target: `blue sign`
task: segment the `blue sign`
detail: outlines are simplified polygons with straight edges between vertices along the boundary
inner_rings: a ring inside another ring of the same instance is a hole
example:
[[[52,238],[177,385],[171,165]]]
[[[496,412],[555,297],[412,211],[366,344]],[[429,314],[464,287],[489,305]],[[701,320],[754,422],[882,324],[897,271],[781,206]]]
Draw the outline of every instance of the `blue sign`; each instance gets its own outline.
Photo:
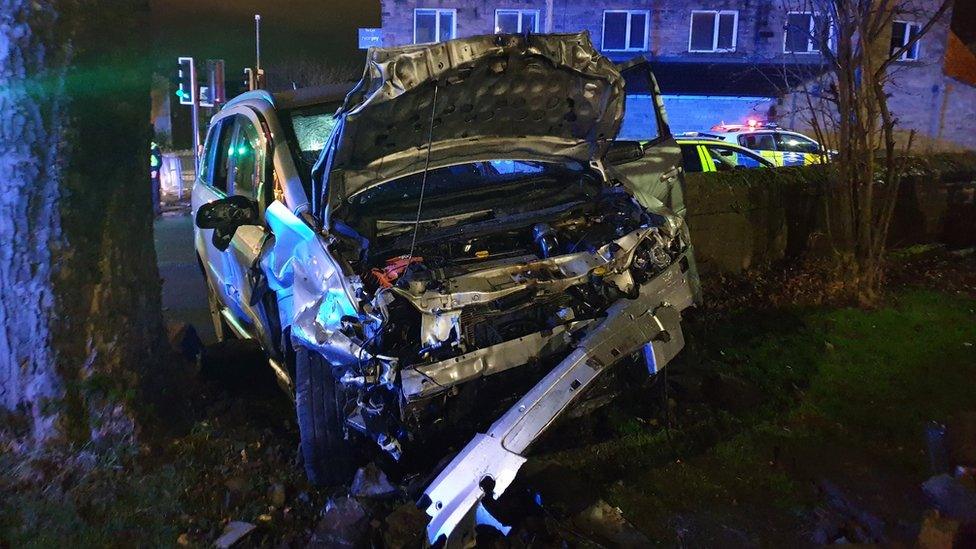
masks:
[[[374,46],[383,47],[382,29],[378,28],[358,28],[359,49],[367,49]]]

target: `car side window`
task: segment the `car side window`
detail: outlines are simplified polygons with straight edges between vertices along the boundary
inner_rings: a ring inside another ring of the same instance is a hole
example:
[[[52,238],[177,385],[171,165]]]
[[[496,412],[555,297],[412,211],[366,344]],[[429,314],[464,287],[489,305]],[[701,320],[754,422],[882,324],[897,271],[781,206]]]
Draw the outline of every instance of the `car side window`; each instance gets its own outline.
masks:
[[[734,149],[730,147],[708,145],[707,148],[713,159],[719,158],[723,161],[736,167],[753,168],[767,166],[758,155],[739,149]],[[715,160],[717,167],[720,160]]]
[[[263,162],[263,156],[261,150],[259,135],[253,124],[241,116],[238,120],[238,128],[232,149],[234,162],[233,185],[232,193],[256,200],[260,185]]]
[[[214,187],[224,192],[228,192],[228,177],[231,167],[231,157],[235,125],[232,119],[224,119],[221,123],[218,129],[219,135],[214,153],[212,180],[209,183]]]
[[[768,134],[748,134],[739,136],[739,144],[747,148],[755,150],[776,150],[775,142],[772,135]]]
[[[223,122],[219,121],[211,126],[208,133],[204,149],[204,154],[200,161],[199,171],[200,175],[200,180],[211,186],[212,166],[217,148],[217,141],[219,140],[221,123]]]
[[[803,136],[787,134],[776,134],[776,144],[778,150],[788,152],[811,153],[816,153],[820,151],[820,148],[816,142]]]
[[[682,144],[680,148],[682,156],[682,162],[685,172],[689,173],[700,172],[702,171],[701,161],[698,154],[698,147],[695,145],[686,145]]]
[[[728,156],[721,153],[719,148],[710,146],[704,146],[705,149],[711,159],[716,171],[729,171],[735,168],[737,165],[734,155]],[[724,147],[724,151],[732,152],[730,149]]]

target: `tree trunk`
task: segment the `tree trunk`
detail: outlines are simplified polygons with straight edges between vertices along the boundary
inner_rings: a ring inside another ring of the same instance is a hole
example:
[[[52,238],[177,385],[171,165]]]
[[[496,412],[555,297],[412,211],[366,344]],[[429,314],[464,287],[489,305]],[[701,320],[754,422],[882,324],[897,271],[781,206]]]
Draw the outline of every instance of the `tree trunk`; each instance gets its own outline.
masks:
[[[148,374],[158,366],[164,344],[160,302],[160,284],[153,245],[148,165],[150,64],[148,39],[148,2],[136,0],[101,2],[90,0],[0,0],[0,211],[0,392],[0,407],[28,414],[34,441],[123,441],[135,435],[133,407]]]

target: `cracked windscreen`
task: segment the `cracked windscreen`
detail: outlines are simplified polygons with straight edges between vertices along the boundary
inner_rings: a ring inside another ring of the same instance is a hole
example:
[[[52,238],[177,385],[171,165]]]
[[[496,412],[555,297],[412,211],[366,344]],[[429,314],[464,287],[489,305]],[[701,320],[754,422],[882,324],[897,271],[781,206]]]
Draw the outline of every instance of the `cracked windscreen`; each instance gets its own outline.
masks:
[[[298,171],[307,192],[311,190],[311,171],[321,152],[338,122],[335,114],[341,103],[337,102],[328,103],[292,109],[285,112],[281,119],[286,131],[286,137],[291,144],[290,148]]]

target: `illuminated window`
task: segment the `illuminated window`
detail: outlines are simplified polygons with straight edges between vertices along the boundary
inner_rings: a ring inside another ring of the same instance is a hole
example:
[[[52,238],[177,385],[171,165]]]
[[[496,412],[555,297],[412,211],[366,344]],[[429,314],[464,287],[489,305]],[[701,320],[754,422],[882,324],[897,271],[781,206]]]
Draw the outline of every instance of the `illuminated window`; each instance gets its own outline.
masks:
[[[420,44],[431,43],[449,40],[456,37],[456,9],[414,9],[414,44]]]
[[[921,26],[916,23],[901,21],[895,21],[893,24],[890,53],[893,54],[910,42],[921,32]],[[919,42],[917,39],[912,45],[899,55],[898,59],[904,61],[913,61],[919,59]]]
[[[495,33],[500,34],[519,34],[528,32],[533,33],[539,33],[539,10],[498,9],[495,13]]]
[[[607,51],[647,51],[649,12],[645,10],[606,10],[604,12],[602,50]]]
[[[734,52],[736,45],[738,11],[692,11],[689,44],[689,52]]]

